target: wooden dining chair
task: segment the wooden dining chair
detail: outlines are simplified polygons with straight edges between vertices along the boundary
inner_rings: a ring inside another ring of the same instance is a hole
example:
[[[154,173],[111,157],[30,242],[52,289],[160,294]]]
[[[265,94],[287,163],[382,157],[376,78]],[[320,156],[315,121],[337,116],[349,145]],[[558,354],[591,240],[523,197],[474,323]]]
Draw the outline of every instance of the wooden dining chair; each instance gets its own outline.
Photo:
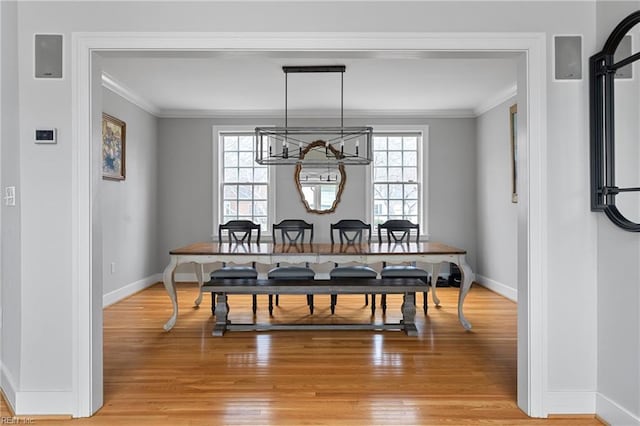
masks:
[[[383,244],[383,230],[388,244],[403,244],[410,243],[415,237],[415,243],[419,243],[420,228],[419,224],[415,224],[407,220],[389,220],[377,226],[378,238],[378,243]],[[383,261],[383,267],[380,274],[382,278],[416,278],[421,279],[427,283],[429,274],[426,270],[417,267],[415,263],[399,265],[388,265]],[[426,315],[428,307],[427,301],[428,291],[423,292],[423,310]],[[381,306],[384,314],[386,311],[386,295],[383,294],[381,298]]]
[[[261,229],[260,225],[248,220],[231,220],[224,224],[220,224],[218,228],[218,238],[219,244],[242,245],[254,243],[259,244],[261,235]],[[251,262],[251,266],[241,265],[228,266],[224,261],[221,268],[213,271],[210,275],[211,280],[236,279],[257,279],[258,275],[255,262]],[[257,310],[257,294],[252,294],[252,306],[254,315]],[[215,314],[215,300],[216,294],[212,292],[212,313]],[[251,238],[255,235],[255,239]]]
[[[314,229],[313,225],[303,220],[295,219],[284,219],[280,223],[272,225],[272,236],[274,244],[282,244],[283,250],[289,250],[293,252],[299,252],[299,250],[304,250],[304,245],[313,243]],[[279,262],[268,273],[268,279],[289,280],[307,280],[315,278],[315,272],[310,267],[308,261],[302,266],[281,266]],[[314,310],[313,299],[313,294],[307,294],[307,302],[311,315]],[[269,295],[269,310],[271,315],[273,308],[273,295]],[[276,294],[275,303],[277,307],[279,304],[279,295]]]
[[[356,219],[344,219],[330,225],[330,231],[331,245],[335,244],[335,234],[337,230],[338,238],[341,245],[347,245],[361,244],[363,240],[363,234],[366,234],[366,242],[371,243],[371,225]],[[330,279],[358,279],[377,278],[377,272],[373,269],[366,265],[355,265],[341,266],[337,263],[334,263],[334,267],[330,272]],[[331,294],[331,313],[335,313],[335,306],[337,303],[337,294]],[[375,294],[371,294],[371,306],[372,316],[375,312]],[[368,305],[368,294],[365,294],[365,306]]]

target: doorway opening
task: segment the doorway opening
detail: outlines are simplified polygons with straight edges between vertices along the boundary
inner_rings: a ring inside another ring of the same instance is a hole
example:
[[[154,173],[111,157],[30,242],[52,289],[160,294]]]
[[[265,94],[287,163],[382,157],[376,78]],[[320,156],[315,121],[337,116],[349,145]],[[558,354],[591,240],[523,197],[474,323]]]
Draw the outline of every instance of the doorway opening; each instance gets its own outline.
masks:
[[[518,35],[506,34],[501,38],[465,34],[407,38],[388,38],[383,34],[363,38],[356,34],[334,38],[294,34],[288,39],[265,36],[258,39],[255,35],[237,36],[213,34],[191,39],[173,34],[115,35],[90,34],[74,35],[73,80],[73,119],[75,130],[72,147],[74,152],[73,205],[74,216],[73,255],[74,268],[73,283],[74,298],[77,302],[74,311],[75,375],[78,379],[74,388],[78,405],[74,415],[79,417],[91,415],[102,405],[102,250],[101,219],[95,196],[101,178],[100,167],[101,154],[99,144],[87,142],[100,140],[101,106],[94,95],[101,89],[101,72],[99,52],[127,49],[144,51],[166,49],[167,40],[172,40],[172,49],[232,50],[334,50],[375,51],[379,50],[402,51],[409,49],[425,51],[462,50],[477,52],[511,51],[525,54],[523,74],[525,78],[522,93],[526,97],[519,104],[519,118],[527,125],[520,140],[525,165],[521,171],[528,192],[519,193],[520,212],[525,221],[519,221],[518,246],[518,404],[528,414],[535,417],[542,416],[542,396],[544,377],[544,344],[546,321],[542,314],[542,302],[546,289],[544,242],[546,231],[543,214],[545,210],[543,193],[546,164],[544,141],[545,93],[545,48],[543,35]]]

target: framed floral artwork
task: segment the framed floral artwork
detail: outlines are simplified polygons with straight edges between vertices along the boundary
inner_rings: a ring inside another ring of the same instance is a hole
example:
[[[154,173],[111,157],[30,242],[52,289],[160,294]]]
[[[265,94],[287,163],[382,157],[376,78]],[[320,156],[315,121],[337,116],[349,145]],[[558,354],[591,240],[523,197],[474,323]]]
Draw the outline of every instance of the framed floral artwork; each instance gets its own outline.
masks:
[[[126,133],[126,123],[103,112],[102,123],[102,169],[103,179],[112,180],[125,180],[125,174]]]

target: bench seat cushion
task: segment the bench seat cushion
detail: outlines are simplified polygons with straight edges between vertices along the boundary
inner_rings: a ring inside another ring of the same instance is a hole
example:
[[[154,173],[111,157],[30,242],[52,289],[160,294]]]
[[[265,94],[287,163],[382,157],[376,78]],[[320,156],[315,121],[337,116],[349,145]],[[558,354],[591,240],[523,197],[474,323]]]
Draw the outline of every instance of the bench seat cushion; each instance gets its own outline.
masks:
[[[231,267],[224,267],[214,271],[210,275],[211,279],[219,280],[222,279],[247,278],[252,278],[254,279],[258,277],[258,273],[254,268],[246,266],[235,266]]]
[[[268,279],[314,279],[315,273],[311,268],[303,267],[289,266],[291,267],[279,267],[271,269],[268,273]]]
[[[331,270],[330,275],[331,278],[377,278],[377,272],[373,269],[369,267],[365,266],[344,266],[342,267],[337,267]]]
[[[383,268],[381,272],[381,277],[384,278],[425,278],[425,280],[428,276],[428,272],[422,269],[416,267],[408,266],[388,266]]]

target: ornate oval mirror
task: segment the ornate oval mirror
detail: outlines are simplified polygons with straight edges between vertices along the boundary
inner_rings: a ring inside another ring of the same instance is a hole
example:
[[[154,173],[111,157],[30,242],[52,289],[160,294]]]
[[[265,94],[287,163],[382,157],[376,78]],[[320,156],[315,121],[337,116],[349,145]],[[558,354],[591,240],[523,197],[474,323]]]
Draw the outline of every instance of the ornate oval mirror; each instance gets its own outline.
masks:
[[[300,197],[308,213],[324,214],[334,212],[340,200],[346,180],[346,172],[343,164],[335,165],[324,165],[304,164],[298,163],[295,168],[294,177]],[[310,156],[318,156],[319,163],[329,155],[339,158],[340,154],[331,144],[327,145],[325,141],[318,140],[306,146],[302,153],[301,158],[307,159],[314,159]]]
[[[591,133],[591,211],[602,211],[618,226],[629,231],[640,232],[640,174],[638,164],[640,160],[640,81],[640,53],[637,48],[640,44],[640,10],[626,17],[612,32],[601,51],[590,58],[590,111]]]

